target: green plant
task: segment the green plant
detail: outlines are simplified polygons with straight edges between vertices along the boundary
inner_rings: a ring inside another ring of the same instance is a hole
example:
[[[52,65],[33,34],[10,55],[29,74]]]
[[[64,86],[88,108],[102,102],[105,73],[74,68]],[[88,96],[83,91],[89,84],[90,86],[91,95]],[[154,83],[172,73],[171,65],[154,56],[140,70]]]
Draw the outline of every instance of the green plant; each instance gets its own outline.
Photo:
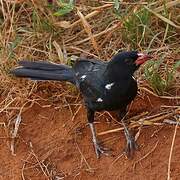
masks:
[[[8,43],[8,48],[7,48],[9,55],[8,53],[8,58],[11,58],[9,59],[14,58],[15,54],[14,51],[19,44],[21,43],[22,39],[21,37],[17,36],[16,36],[14,40],[14,41]]]
[[[114,8],[115,10],[119,10],[120,6],[121,0],[114,0]]]
[[[180,61],[177,61],[171,68],[165,63],[164,62],[164,56],[158,61],[153,61],[153,60],[148,62],[145,66],[145,70],[144,71],[145,77],[151,87],[154,91],[156,93],[159,95],[163,95],[166,91],[167,92],[174,82],[175,80],[175,74],[177,70],[180,66]]]
[[[125,28],[123,36],[124,40],[127,41],[132,44],[134,48],[137,48],[137,45],[146,45],[147,43],[147,38],[150,32],[149,28],[148,28],[150,21],[150,14],[146,9],[142,8],[142,9],[135,11],[134,11],[132,15],[127,18],[124,22],[124,26]]]
[[[67,14],[71,12],[74,8],[74,4],[73,0],[69,0],[69,3],[65,3],[64,0],[58,0],[59,3],[58,3],[60,7],[60,9],[56,12],[53,14],[56,16],[62,16]]]
[[[53,26],[51,22],[45,17],[43,17],[35,8],[32,13],[32,25],[34,32],[44,32],[42,31],[52,32],[53,30]]]

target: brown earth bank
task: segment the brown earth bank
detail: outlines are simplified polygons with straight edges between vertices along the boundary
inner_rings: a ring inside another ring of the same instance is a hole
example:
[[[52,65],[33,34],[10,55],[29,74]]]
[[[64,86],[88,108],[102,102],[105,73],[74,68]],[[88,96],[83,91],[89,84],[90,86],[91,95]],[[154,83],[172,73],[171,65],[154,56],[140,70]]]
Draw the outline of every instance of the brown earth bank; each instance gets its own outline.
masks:
[[[155,125],[143,126],[137,140],[139,148],[132,159],[127,159],[123,153],[123,149],[125,144],[125,140],[123,131],[118,131],[114,133],[109,133],[108,130],[123,127],[112,119],[116,118],[116,114],[112,114],[112,117],[105,113],[97,113],[96,118],[96,128],[98,132],[107,132],[105,135],[99,135],[99,139],[103,142],[106,147],[112,148],[112,153],[108,156],[102,156],[97,160],[91,140],[91,134],[87,123],[85,110],[83,106],[79,106],[78,111],[73,115],[68,107],[57,102],[52,105],[41,101],[40,104],[35,104],[22,113],[22,120],[18,131],[18,135],[15,142],[15,155],[12,155],[10,148],[10,140],[2,122],[9,122],[8,118],[5,113],[1,116],[0,141],[0,154],[1,158],[0,169],[0,179],[5,180],[11,180],[30,179],[35,180],[58,179],[85,179],[92,180],[97,179],[102,180],[106,179],[139,180],[162,180],[167,179],[168,171],[168,164],[170,151],[175,128],[173,125],[163,124],[159,124],[162,120]],[[163,106],[173,106],[179,103],[175,100],[165,100],[148,95],[144,95],[136,98],[131,107],[129,112],[128,119],[144,112],[148,112],[148,115],[157,114],[163,111]],[[173,148],[172,157],[170,164],[171,173],[170,175],[173,180],[178,180],[180,176],[180,165],[179,161],[180,157],[180,132],[178,127]],[[137,127],[134,132],[139,132]]]

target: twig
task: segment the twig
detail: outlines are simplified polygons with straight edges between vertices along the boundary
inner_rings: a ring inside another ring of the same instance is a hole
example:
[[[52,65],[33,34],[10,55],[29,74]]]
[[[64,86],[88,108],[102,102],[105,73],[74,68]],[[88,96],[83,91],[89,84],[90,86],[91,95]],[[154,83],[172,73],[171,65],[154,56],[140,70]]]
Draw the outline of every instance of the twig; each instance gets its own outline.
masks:
[[[167,96],[159,96],[148,89],[144,87],[140,87],[140,90],[143,90],[151,94],[151,95],[155,95],[153,96],[164,99],[180,99],[180,96],[173,96],[175,97]]]
[[[1,114],[5,109],[9,108],[7,107],[9,106],[18,98],[14,98],[13,100],[9,102],[6,106],[1,109],[0,112]]]
[[[76,116],[80,110],[82,106],[83,105],[80,105],[74,114],[72,118],[72,120],[73,122]]]
[[[15,152],[15,148],[14,147],[15,143],[15,139],[17,136],[18,130],[22,119],[21,116],[21,112],[20,112],[17,117],[15,122],[15,126],[13,131],[11,135],[12,140],[11,138],[10,148],[12,153],[12,155],[16,155]]]
[[[70,49],[77,51],[79,51],[88,55],[92,56],[97,59],[99,58],[99,57],[83,49],[73,46],[69,46],[67,47],[68,51]]]
[[[29,158],[31,157],[31,152],[26,159],[24,161],[23,166],[21,172],[21,176],[23,180],[25,180],[24,171],[26,164],[27,163]]]
[[[90,13],[85,16],[85,19],[88,19],[93,17],[100,13],[100,12],[106,8],[112,7],[112,4],[107,4],[102,6],[94,8],[93,7],[94,11]],[[82,21],[80,19],[71,24],[68,28],[71,28],[75,26]]]
[[[135,168],[137,163],[138,163],[150,155],[156,148],[159,142],[160,141],[157,141],[154,147],[146,154],[142,157],[136,161],[135,162],[133,166],[133,171]]]
[[[167,10],[168,9],[179,4],[179,0],[173,0],[175,1],[166,2],[168,3],[164,4],[161,6],[153,10],[157,13],[160,12],[164,10],[164,8],[165,6]]]
[[[111,163],[110,167],[114,165],[113,164],[117,162],[124,154],[123,152],[122,154],[121,154]]]
[[[80,154],[86,165],[87,166],[89,171],[92,172],[93,172],[93,168],[91,168],[91,167],[87,161],[80,148],[77,142],[76,136],[75,138],[75,142],[78,150]]]
[[[107,4],[97,7],[90,7],[94,10],[96,10],[101,11],[106,8],[110,8],[114,5],[112,4]]]
[[[58,57],[60,61],[61,64],[66,64],[67,63],[65,57],[64,59],[64,54],[63,53],[60,45],[54,40],[52,43],[54,46],[58,55]]]
[[[170,106],[172,105],[161,105],[161,108],[179,108],[180,106],[176,105],[178,106],[174,105]]]
[[[178,29],[180,29],[180,26],[176,24],[172,21],[165,17],[160,14],[159,14],[153,10],[149,8],[146,6],[144,6],[144,8],[156,16],[163,21],[172,26]]]
[[[118,28],[122,25],[122,22],[120,22],[116,24],[109,28],[104,30],[105,31],[102,31],[99,33],[93,35],[93,38],[96,38],[107,33],[112,31]],[[75,42],[75,45],[78,45],[83,43],[91,39],[89,38],[91,37],[89,37],[85,39],[80,41]]]
[[[160,113],[152,116],[150,116],[143,118],[140,119],[140,120],[136,122],[136,121],[131,123],[129,127],[132,128],[139,127],[139,123],[141,126],[142,124],[145,125],[159,125],[159,123],[154,124],[156,123],[155,122],[159,121],[165,118],[167,118],[173,115],[175,113]],[[122,127],[118,128],[106,131],[99,133],[97,134],[100,135],[104,135],[106,134],[118,132],[124,130],[124,129],[125,128]]]
[[[99,57],[99,50],[98,43],[96,41],[94,36],[93,35],[90,24],[89,24],[82,13],[78,10],[77,9],[77,13],[81,21],[84,28],[84,29],[88,35],[90,39],[93,46],[93,47],[98,55]]]
[[[176,135],[177,132],[178,124],[176,124],[173,137],[170,151],[168,163],[168,169],[167,176],[167,180],[168,180],[172,179],[170,177],[171,170],[170,172],[171,166],[171,162],[173,149]]]
[[[12,155],[16,155],[15,152],[15,139],[16,139],[20,124],[22,120],[21,115],[24,109],[25,105],[29,103],[29,101],[27,101],[27,103],[26,101],[20,109],[19,114],[18,114],[16,119],[15,122],[14,128],[11,133],[11,136],[10,149],[12,153]]]
[[[146,5],[149,3],[147,2],[122,2],[121,0],[120,4],[125,5]],[[102,3],[104,3],[107,4],[105,3],[112,4],[112,6],[115,2],[106,1],[102,1]]]
[[[43,162],[44,161],[39,160],[38,156],[36,155],[33,149],[32,143],[30,143],[31,151],[31,153],[35,158],[39,166],[46,177],[50,177],[50,174],[47,168]]]
[[[101,12],[99,11],[94,11],[85,16],[85,19],[89,19],[89,18],[93,17],[99,13]],[[82,21],[80,19],[71,24],[68,28],[71,28],[75,26]]]

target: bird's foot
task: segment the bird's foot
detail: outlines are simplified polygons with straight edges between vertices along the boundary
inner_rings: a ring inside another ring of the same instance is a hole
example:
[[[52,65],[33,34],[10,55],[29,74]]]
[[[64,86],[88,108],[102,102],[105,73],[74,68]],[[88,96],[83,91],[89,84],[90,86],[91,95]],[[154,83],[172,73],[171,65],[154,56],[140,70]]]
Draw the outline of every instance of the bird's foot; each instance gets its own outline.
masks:
[[[125,149],[125,153],[127,157],[128,158],[132,158],[134,154],[135,151],[138,150],[139,147],[138,146],[136,142],[135,141],[134,137],[130,136],[132,137],[128,137],[127,142],[126,148]]]
[[[111,154],[109,153],[111,150],[107,148],[104,147],[98,143],[95,143],[94,141],[94,146],[96,155],[99,160],[101,154],[103,154],[107,156]]]

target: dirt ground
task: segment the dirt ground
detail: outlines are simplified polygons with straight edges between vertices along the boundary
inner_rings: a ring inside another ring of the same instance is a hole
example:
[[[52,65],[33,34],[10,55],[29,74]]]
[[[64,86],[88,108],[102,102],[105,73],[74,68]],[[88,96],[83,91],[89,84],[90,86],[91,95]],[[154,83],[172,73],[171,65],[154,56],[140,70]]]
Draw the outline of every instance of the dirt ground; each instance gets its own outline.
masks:
[[[166,124],[160,125],[142,126],[138,140],[139,149],[135,154],[134,159],[127,159],[123,153],[125,142],[123,131],[99,136],[99,139],[104,142],[104,146],[112,148],[112,152],[110,156],[103,156],[99,159],[96,158],[91,139],[91,134],[87,124],[85,108],[81,105],[79,110],[73,117],[68,107],[58,102],[52,104],[48,102],[39,102],[39,105],[36,104],[22,113],[22,121],[20,125],[15,145],[15,155],[12,155],[9,145],[10,141],[5,130],[1,125],[0,150],[1,159],[0,168],[0,179],[5,180],[11,180],[30,179],[35,180],[58,179],[83,179],[93,180],[97,179],[102,180],[111,179],[130,180],[162,180],[167,179],[168,165],[168,161],[174,132],[175,126]],[[129,118],[144,112],[148,111],[150,115],[160,113],[163,105],[177,105],[177,100],[164,100],[147,95],[137,97],[130,109]],[[178,128],[173,149],[171,164],[171,176],[173,180],[180,180],[180,143],[180,132]],[[96,115],[96,128],[98,133],[117,128],[123,127],[116,122],[106,113]],[[2,117],[2,122],[7,121],[7,117],[4,113]]]

